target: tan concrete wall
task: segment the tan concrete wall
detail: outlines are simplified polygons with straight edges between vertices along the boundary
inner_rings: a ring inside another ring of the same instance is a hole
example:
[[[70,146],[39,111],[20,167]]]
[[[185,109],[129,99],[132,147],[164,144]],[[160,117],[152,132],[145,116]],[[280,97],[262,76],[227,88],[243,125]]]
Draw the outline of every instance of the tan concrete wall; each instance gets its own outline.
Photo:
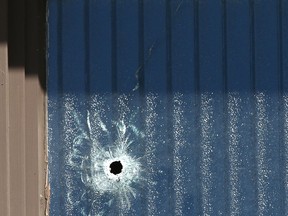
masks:
[[[45,187],[49,188],[46,179],[47,164],[46,155],[46,107],[45,82],[45,1],[27,0],[28,1],[2,0],[0,3],[0,216],[34,216],[45,215],[48,194],[45,191]]]

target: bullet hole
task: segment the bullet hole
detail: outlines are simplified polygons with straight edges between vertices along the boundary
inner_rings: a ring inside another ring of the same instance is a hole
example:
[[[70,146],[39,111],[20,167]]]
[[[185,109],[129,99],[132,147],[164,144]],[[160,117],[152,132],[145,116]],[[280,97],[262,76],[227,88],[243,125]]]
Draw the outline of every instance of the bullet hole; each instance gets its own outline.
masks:
[[[110,172],[115,175],[116,175],[122,172],[122,169],[123,167],[120,161],[115,161],[111,163],[110,166]]]

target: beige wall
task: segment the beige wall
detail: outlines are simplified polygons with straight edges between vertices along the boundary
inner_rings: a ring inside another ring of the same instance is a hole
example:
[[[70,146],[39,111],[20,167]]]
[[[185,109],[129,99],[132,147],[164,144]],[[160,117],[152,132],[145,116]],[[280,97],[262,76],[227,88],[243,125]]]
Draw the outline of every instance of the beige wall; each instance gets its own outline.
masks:
[[[45,1],[39,0],[22,0],[18,1],[14,0],[1,0],[0,3],[0,216],[34,216],[45,215],[47,200],[49,197],[49,191],[44,188],[49,188],[46,182],[47,161],[46,158],[46,111],[45,80]]]

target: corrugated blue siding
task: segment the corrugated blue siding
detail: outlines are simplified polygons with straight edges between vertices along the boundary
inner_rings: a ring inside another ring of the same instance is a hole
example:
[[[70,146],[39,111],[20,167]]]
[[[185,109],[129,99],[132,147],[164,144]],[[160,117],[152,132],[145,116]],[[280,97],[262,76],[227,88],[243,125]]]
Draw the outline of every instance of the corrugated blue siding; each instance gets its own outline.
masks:
[[[222,0],[84,0],[48,0],[49,47],[48,51],[49,147],[49,164],[51,191],[50,215],[249,215],[288,215],[288,40],[288,0]],[[104,163],[112,158],[123,160],[123,175],[116,181],[106,176]],[[122,147],[127,142],[131,142],[130,147]],[[137,171],[129,173],[130,167]],[[123,159],[124,155],[134,160]]]

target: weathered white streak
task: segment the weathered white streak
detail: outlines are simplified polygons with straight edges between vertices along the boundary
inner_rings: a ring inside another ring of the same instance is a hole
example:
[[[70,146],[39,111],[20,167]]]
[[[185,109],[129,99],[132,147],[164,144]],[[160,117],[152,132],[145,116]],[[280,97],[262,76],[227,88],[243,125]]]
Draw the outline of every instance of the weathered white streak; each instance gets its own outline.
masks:
[[[285,178],[284,182],[285,180],[285,215],[288,215],[288,95],[284,95],[284,131],[284,153],[285,158],[284,160]]]
[[[177,216],[182,216],[183,214],[183,196],[184,192],[183,187],[183,175],[182,160],[180,150],[185,144],[185,139],[183,139],[184,131],[183,125],[184,121],[182,106],[183,107],[182,95],[180,94],[175,94],[173,98],[173,134],[174,140],[173,161],[173,166],[174,180],[173,184],[175,196],[175,210],[174,215]]]
[[[208,94],[202,94],[201,97],[201,112],[200,116],[201,134],[201,160],[200,164],[201,172],[201,183],[202,197],[202,201],[203,215],[206,216],[212,215],[211,193],[212,177],[211,168],[212,160],[211,156],[213,149],[211,142],[212,130],[213,116],[212,99]]]
[[[67,95],[64,99],[64,106],[63,108],[64,112],[64,116],[63,129],[65,132],[63,135],[63,140],[65,144],[65,151],[63,152],[65,155],[65,160],[67,164],[65,165],[71,166],[71,154],[64,153],[65,152],[73,152],[73,141],[72,136],[75,132],[72,127],[75,116],[73,115],[74,107],[74,101],[73,96]],[[73,206],[74,204],[72,198],[73,187],[70,173],[69,173],[66,169],[64,173],[65,178],[65,182],[67,189],[67,201],[65,204],[66,213],[68,214],[72,214]]]
[[[228,151],[229,153],[229,173],[230,195],[230,215],[233,216],[240,215],[239,198],[239,168],[240,164],[239,157],[239,138],[240,138],[238,125],[239,123],[239,108],[240,110],[239,104],[241,100],[237,95],[233,94],[229,94],[228,97],[228,131],[229,139],[228,137],[229,145]]]
[[[157,207],[155,201],[156,201],[158,197],[158,193],[155,187],[154,176],[155,172],[156,172],[155,168],[156,164],[156,157],[154,153],[154,151],[156,144],[156,135],[155,124],[157,120],[157,116],[158,116],[155,110],[156,108],[156,101],[157,97],[151,94],[146,97],[146,103],[145,124],[146,144],[145,155],[147,155],[147,184],[148,182],[147,189],[148,189],[147,194],[148,216],[154,216],[158,215],[157,211]]]
[[[257,93],[256,96],[256,140],[257,138],[256,145],[257,151],[256,155],[257,161],[257,172],[258,178],[257,182],[258,186],[258,215],[260,216],[265,215],[266,209],[268,207],[269,203],[269,198],[267,194],[269,172],[267,165],[267,155],[266,157],[267,151],[266,146],[267,142],[267,138],[268,128],[267,129],[268,121],[266,107],[265,108],[266,102],[264,93]]]

